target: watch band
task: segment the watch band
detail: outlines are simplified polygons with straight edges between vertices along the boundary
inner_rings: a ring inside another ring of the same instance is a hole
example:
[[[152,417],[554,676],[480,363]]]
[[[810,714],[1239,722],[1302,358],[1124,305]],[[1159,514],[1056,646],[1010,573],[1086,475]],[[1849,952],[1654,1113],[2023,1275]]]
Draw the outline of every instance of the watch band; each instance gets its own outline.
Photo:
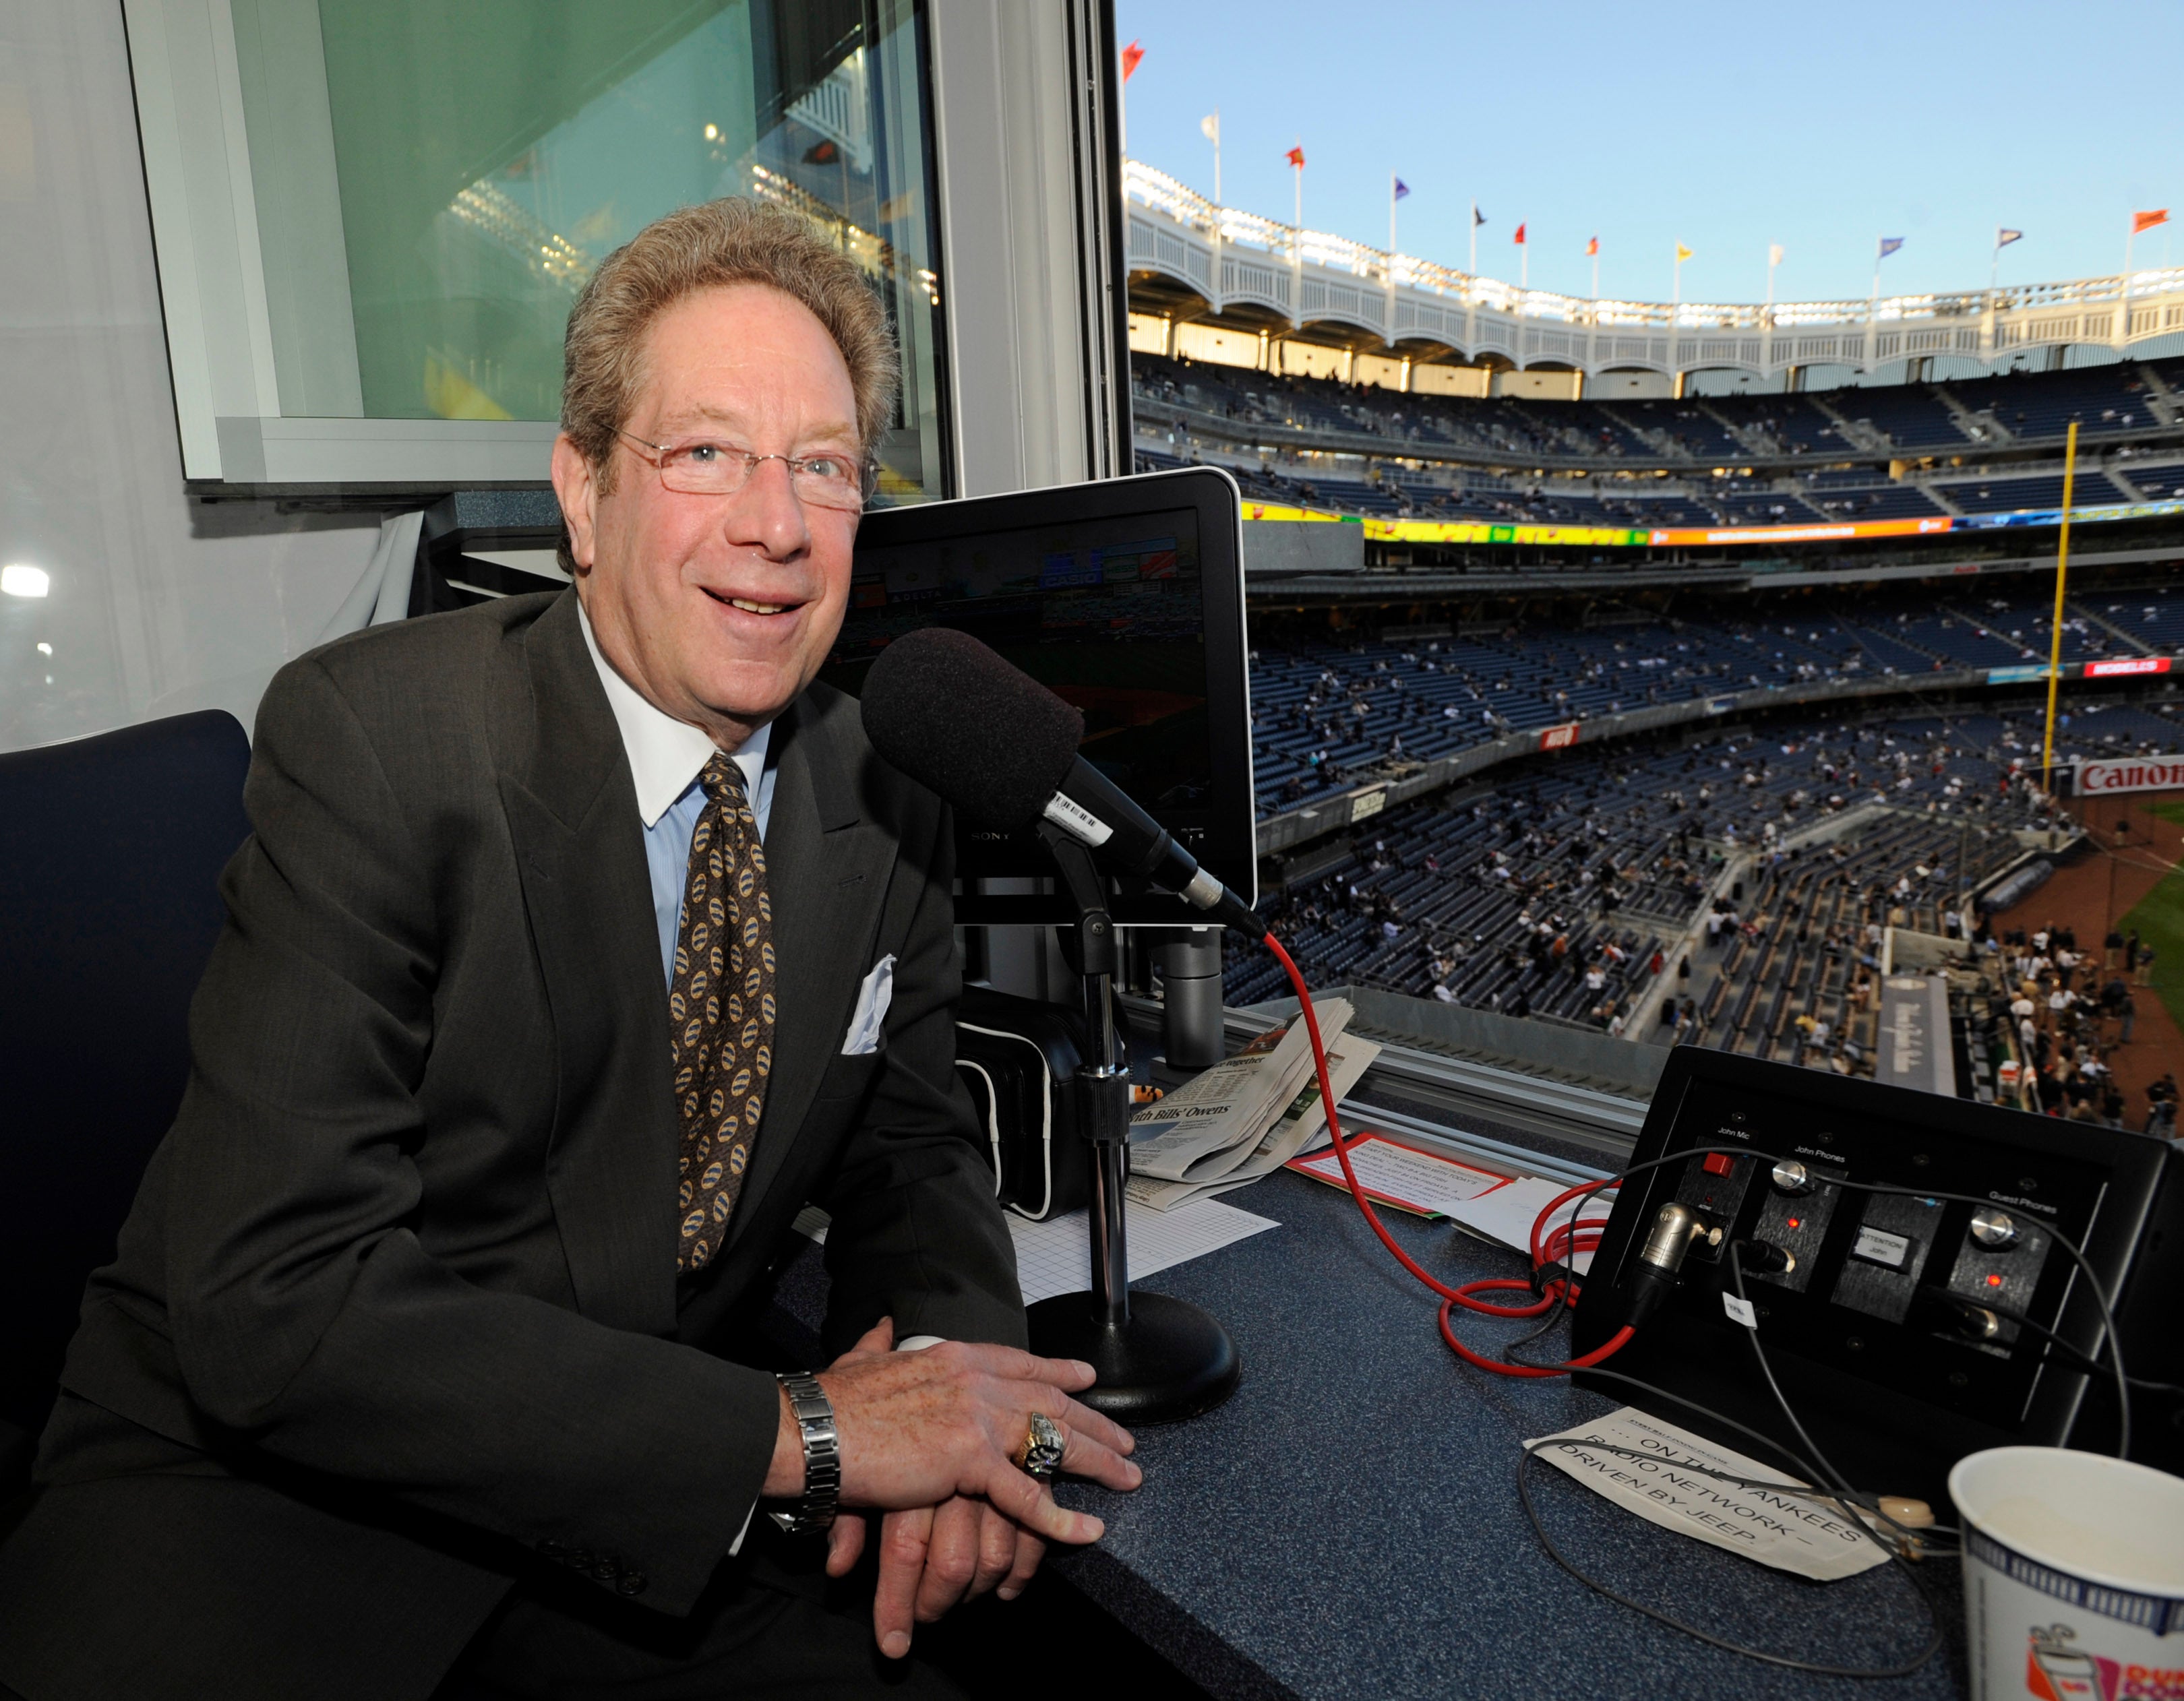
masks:
[[[791,1509],[768,1514],[781,1528],[790,1534],[816,1533],[829,1529],[836,1516],[841,1478],[838,1436],[832,1405],[820,1383],[807,1372],[780,1372],[776,1374],[800,1427],[805,1465],[805,1492]]]

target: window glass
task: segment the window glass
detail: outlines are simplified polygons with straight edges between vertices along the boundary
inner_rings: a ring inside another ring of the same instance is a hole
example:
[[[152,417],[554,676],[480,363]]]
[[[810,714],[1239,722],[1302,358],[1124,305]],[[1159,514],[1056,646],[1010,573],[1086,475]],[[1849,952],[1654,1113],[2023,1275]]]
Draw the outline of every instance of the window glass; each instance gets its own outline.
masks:
[[[937,303],[922,21],[911,0],[231,0],[280,412],[287,416],[549,421],[558,416],[563,329],[575,297],[601,259],[654,219],[682,205],[734,194],[786,204],[820,225],[861,264],[885,303],[903,347],[904,399],[880,452],[883,496],[913,500],[944,493]]]

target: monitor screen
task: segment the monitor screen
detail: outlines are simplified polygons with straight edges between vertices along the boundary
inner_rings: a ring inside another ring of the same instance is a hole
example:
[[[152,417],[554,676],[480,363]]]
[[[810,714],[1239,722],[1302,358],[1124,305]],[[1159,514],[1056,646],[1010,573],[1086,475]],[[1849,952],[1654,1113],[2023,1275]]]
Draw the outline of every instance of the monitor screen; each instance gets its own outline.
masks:
[[[1220,473],[1196,470],[870,514],[861,526],[849,607],[823,680],[855,695],[871,662],[894,637],[935,624],[972,634],[1084,714],[1084,756],[1138,801],[1234,890],[1250,893],[1254,859],[1237,513],[1234,484]],[[959,909],[964,919],[1027,920],[1055,906],[984,903],[977,882],[1050,876],[1045,850],[1032,836],[958,829],[958,876],[967,883]],[[1174,922],[1189,919],[1178,903],[1125,889],[1118,894],[1117,920]]]

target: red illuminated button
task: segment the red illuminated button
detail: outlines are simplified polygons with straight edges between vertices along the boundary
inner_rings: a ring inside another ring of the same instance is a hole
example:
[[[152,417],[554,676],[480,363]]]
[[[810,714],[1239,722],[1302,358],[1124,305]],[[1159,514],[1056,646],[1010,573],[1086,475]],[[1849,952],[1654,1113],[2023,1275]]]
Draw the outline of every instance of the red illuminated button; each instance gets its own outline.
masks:
[[[2000,1274],[1990,1273],[1986,1276],[1986,1284],[1992,1288],[1998,1288],[2003,1285],[2003,1278]]]
[[[1722,1153],[1711,1153],[1702,1159],[1702,1169],[1708,1174],[1725,1176],[1731,1173],[1735,1160],[1731,1155]]]

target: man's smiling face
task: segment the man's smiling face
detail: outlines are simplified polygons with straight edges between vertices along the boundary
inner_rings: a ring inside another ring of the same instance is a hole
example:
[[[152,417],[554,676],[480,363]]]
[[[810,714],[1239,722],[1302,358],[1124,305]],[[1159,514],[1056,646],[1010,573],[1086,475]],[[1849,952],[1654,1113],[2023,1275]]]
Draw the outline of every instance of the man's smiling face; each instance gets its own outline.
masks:
[[[701,440],[766,455],[859,457],[855,395],[845,360],[817,317],[786,294],[765,285],[738,285],[701,290],[658,315],[644,339],[641,381],[614,450],[610,492],[565,435],[554,445],[554,480],[569,526],[582,597],[603,653],[621,675],[664,713],[705,730],[729,750],[785,709],[816,675],[836,638],[846,605],[857,514],[800,502],[783,460],[761,461],[742,489],[730,497],[670,492],[633,438],[672,448]]]

